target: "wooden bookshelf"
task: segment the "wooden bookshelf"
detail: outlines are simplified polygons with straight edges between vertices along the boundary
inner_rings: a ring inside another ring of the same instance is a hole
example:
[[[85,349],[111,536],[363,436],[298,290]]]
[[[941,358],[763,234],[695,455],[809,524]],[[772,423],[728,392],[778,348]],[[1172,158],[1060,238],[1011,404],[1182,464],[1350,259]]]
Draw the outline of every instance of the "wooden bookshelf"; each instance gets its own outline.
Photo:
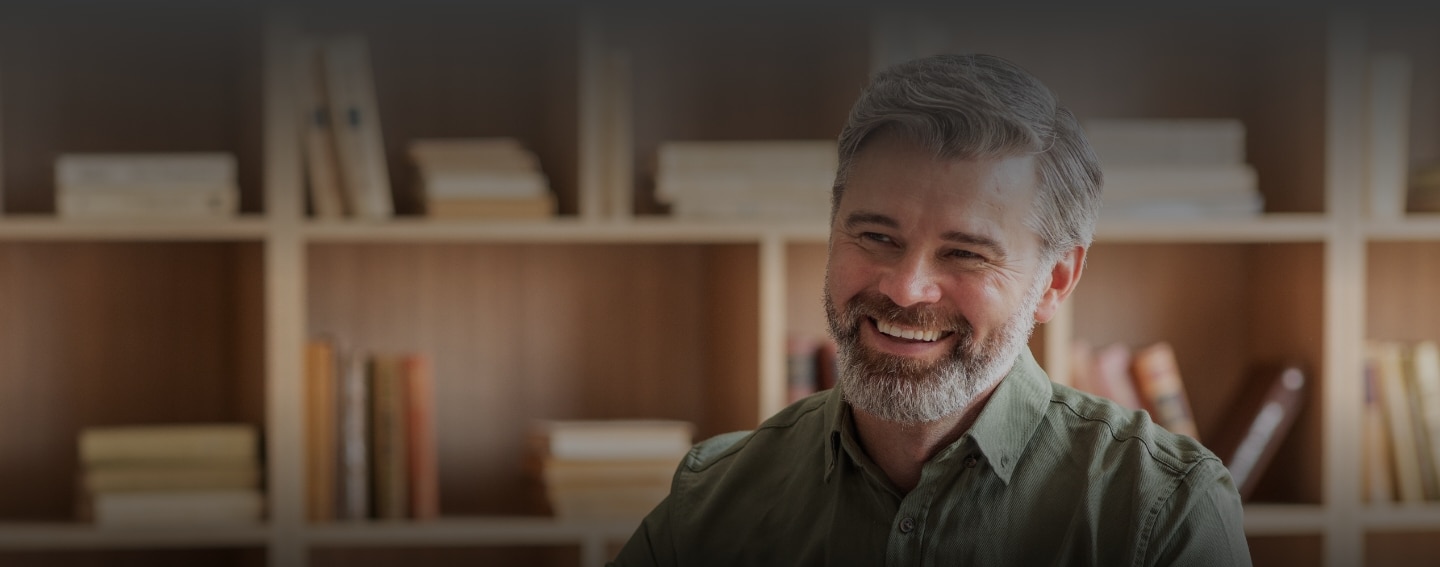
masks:
[[[0,543],[0,564],[85,565],[116,556],[147,564],[303,565],[482,564],[600,565],[634,526],[562,523],[549,517],[522,465],[524,424],[534,418],[668,417],[694,421],[701,436],[751,427],[785,403],[785,337],[824,334],[822,291],[828,230],[823,221],[694,221],[671,218],[653,197],[652,154],[663,140],[834,138],[870,69],[893,60],[941,50],[987,51],[1011,58],[1038,74],[1082,117],[1240,117],[1267,207],[1260,218],[1101,222],[1085,278],[1061,318],[1037,330],[1031,349],[1051,370],[1065,368],[1068,340],[1174,343],[1203,434],[1220,426],[1250,364],[1279,359],[1301,360],[1314,380],[1305,411],[1245,515],[1256,564],[1391,565],[1434,551],[1440,506],[1371,506],[1360,500],[1360,346],[1365,338],[1440,338],[1432,297],[1440,281],[1440,216],[1416,213],[1396,223],[1368,220],[1359,204],[1363,186],[1363,63],[1373,49],[1402,50],[1417,58],[1415,163],[1440,157],[1440,73],[1440,51],[1422,23],[1399,14],[1334,14],[1315,9],[1149,14],[843,10],[818,17],[810,10],[752,7],[593,13],[574,6],[472,6],[446,2],[356,9],[340,17],[317,3],[267,14],[243,2],[197,7],[162,1],[164,18],[87,4],[74,17],[38,5],[0,12],[0,316],[0,463]],[[442,520],[313,525],[304,520],[303,341],[321,332],[363,349],[425,351],[435,362]],[[265,426],[268,521],[251,529],[106,531],[73,521],[76,432],[86,425],[240,420]],[[304,212],[295,71],[289,49],[300,34],[360,30],[371,40],[388,162],[400,217],[387,222],[313,221]],[[239,157],[243,215],[223,222],[77,222],[54,219],[51,168],[57,151],[231,151]],[[532,222],[444,222],[421,218],[404,149],[415,137],[514,136],[536,151],[559,196],[559,218]],[[596,93],[586,88],[598,47],[631,54],[633,145],[608,146]],[[634,220],[582,216],[581,197],[610,160],[634,170]]]

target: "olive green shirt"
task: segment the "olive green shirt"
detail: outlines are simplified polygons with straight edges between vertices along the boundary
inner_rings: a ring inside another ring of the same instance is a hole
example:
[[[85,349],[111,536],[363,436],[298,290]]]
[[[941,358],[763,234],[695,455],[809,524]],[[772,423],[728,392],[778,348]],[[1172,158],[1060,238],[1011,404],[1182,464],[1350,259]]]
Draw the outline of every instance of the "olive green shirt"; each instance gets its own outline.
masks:
[[[785,409],[753,431],[726,434],[698,444],[679,466],[669,495],[644,521],[613,563],[623,567],[655,566],[958,565],[995,566],[1089,565],[1096,566],[1250,566],[1239,497],[1223,464],[1198,442],[1155,426],[1145,414],[1050,382],[1028,351],[1022,353],[969,431],[924,465],[919,485],[907,495],[898,490],[860,448],[849,410],[838,391],[821,392]]]

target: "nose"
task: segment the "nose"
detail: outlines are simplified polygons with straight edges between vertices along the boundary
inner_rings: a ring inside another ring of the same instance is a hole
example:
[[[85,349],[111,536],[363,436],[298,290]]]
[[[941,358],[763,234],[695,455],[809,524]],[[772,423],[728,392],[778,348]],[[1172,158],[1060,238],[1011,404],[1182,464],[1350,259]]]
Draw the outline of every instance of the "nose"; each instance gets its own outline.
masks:
[[[878,289],[899,307],[906,308],[916,305],[936,303],[941,299],[940,275],[931,261],[924,254],[908,254],[901,261],[894,265],[883,275]]]

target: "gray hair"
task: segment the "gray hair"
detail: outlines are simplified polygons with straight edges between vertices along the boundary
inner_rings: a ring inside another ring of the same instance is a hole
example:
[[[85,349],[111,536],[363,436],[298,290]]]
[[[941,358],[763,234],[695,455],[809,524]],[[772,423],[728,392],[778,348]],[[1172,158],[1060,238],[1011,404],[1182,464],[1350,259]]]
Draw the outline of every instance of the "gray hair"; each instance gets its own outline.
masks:
[[[1042,239],[1042,256],[1049,261],[1072,246],[1090,246],[1100,206],[1101,169],[1075,117],[1043,83],[1020,67],[995,55],[937,55],[893,66],[877,73],[855,104],[839,137],[839,165],[832,195],[832,217],[838,209],[848,173],[865,142],[880,132],[894,132],[935,153],[936,159],[959,159],[1021,155],[1036,155],[1040,187],[1033,213],[1026,224]]]

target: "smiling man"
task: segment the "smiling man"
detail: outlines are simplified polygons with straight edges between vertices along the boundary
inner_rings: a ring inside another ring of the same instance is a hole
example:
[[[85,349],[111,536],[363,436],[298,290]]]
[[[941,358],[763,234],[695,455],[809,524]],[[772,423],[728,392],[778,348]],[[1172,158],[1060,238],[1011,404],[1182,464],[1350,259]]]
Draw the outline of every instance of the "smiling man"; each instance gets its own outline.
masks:
[[[697,445],[678,468],[670,495],[643,523],[615,561],[622,566],[972,565],[1249,566],[1238,493],[1220,460],[1192,439],[1167,432],[1140,413],[1050,382],[1025,346],[1035,324],[1049,320],[1079,282],[1099,207],[1101,171],[1074,118],[1038,80],[1001,58],[939,55],[879,72],[856,104],[840,136],[840,166],[834,189],[824,302],[830,332],[838,344],[839,386],[796,403],[752,431],[723,435]]]

